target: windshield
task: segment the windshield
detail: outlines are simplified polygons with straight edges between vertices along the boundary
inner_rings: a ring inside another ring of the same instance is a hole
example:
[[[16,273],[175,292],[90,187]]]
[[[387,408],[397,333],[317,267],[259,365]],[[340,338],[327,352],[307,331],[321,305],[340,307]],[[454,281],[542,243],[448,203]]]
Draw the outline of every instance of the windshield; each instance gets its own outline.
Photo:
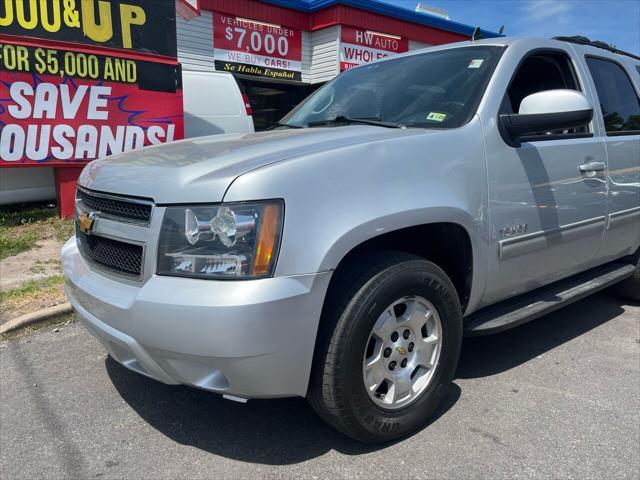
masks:
[[[456,48],[408,56],[376,63],[346,71],[314,93],[278,123],[285,126],[300,127],[348,124],[357,119],[363,119],[410,127],[437,128],[455,128],[467,123],[474,114],[488,80],[500,56],[501,47],[491,46],[473,46]]]

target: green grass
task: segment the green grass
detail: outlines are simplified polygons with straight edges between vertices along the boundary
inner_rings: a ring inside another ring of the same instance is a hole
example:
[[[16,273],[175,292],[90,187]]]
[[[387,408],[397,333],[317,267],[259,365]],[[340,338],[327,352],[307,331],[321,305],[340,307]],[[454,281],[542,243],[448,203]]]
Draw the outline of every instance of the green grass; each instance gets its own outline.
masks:
[[[34,247],[39,239],[39,237],[36,232],[28,232],[21,234],[16,234],[10,231],[6,232],[0,229],[0,260],[29,250]]]
[[[0,228],[9,227],[14,227],[40,221],[58,217],[58,210],[55,208],[50,208],[42,205],[28,206],[24,207],[24,206],[19,205],[17,206],[0,207]]]
[[[56,275],[39,280],[30,280],[26,282],[19,287],[6,291],[0,293],[0,303],[9,303],[13,302],[41,294],[43,291],[55,289],[64,283],[64,277],[61,275]]]
[[[64,241],[73,235],[74,231],[73,221],[69,219],[62,219],[58,217],[58,209],[41,205],[31,205],[27,206],[14,206],[0,208],[0,260],[32,249],[38,241],[48,238],[55,238],[59,241]]]
[[[29,271],[35,274],[41,274],[46,272],[47,267],[51,267],[55,269],[59,269],[61,265],[60,259],[55,258],[43,261],[39,260],[36,261]]]
[[[48,221],[52,226],[55,233],[56,239],[62,242],[67,240],[74,235],[75,231],[74,221],[71,219],[64,219],[56,217]]]

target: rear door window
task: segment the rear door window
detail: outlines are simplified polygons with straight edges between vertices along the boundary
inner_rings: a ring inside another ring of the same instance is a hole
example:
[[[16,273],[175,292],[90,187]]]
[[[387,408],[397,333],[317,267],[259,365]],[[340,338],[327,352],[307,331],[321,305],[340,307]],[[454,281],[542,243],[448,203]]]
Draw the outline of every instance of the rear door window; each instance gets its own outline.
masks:
[[[594,81],[605,125],[606,135],[631,135],[640,134],[640,102],[628,75],[621,65],[613,61],[601,58],[587,57],[586,61]]]

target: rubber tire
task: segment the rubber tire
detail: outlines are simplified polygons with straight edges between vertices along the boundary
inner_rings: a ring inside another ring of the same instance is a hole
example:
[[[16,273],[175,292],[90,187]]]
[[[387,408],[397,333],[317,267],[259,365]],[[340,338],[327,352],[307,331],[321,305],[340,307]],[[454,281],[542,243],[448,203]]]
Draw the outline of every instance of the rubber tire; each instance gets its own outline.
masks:
[[[640,257],[637,262],[635,270],[632,276],[615,285],[614,288],[616,293],[622,298],[636,302],[640,302]]]
[[[351,438],[366,443],[388,442],[405,436],[421,428],[441,404],[447,393],[456,370],[462,341],[462,313],[457,293],[450,279],[438,266],[417,256],[395,252],[378,252],[352,260],[337,280],[327,298],[317,342],[308,396],[308,400],[314,410],[328,423]],[[389,410],[376,405],[369,397],[365,389],[362,371],[364,350],[372,328],[382,311],[395,301],[407,295],[421,295],[435,305],[440,316],[443,328],[443,343],[439,361],[431,383],[418,400],[401,409]]]

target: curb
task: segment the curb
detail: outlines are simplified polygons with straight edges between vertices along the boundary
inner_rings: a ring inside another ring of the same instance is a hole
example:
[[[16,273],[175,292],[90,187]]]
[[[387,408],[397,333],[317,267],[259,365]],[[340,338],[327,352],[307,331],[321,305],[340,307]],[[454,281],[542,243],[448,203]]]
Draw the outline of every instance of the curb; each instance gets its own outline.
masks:
[[[50,318],[56,316],[72,312],[73,310],[69,302],[61,304],[17,317],[0,326],[0,335],[14,330],[23,328]]]

